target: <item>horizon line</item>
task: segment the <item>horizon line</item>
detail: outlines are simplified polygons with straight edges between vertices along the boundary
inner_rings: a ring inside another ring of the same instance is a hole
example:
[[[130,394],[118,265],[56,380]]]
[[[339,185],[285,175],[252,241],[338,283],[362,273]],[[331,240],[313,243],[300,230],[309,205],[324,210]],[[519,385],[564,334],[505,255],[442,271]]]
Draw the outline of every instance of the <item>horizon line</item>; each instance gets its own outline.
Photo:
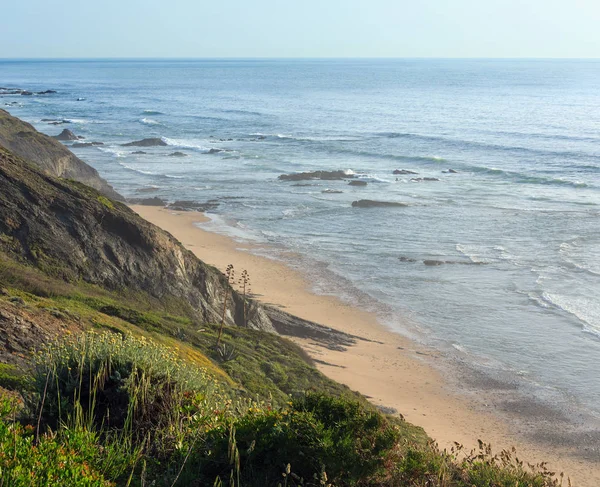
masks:
[[[574,60],[578,60],[599,61],[600,57],[557,57],[543,56],[539,57],[531,56],[509,57],[511,56],[499,57],[466,56],[462,57],[410,56],[397,57],[391,56],[322,56],[312,57],[308,56],[304,57],[296,56],[289,57],[261,56],[254,57],[216,56],[194,57],[175,56],[167,57],[139,56],[141,57],[130,56],[104,57],[98,56],[96,57],[0,57],[0,62],[11,61],[192,61],[217,60],[228,61],[279,60],[283,61],[288,60],[400,60]]]

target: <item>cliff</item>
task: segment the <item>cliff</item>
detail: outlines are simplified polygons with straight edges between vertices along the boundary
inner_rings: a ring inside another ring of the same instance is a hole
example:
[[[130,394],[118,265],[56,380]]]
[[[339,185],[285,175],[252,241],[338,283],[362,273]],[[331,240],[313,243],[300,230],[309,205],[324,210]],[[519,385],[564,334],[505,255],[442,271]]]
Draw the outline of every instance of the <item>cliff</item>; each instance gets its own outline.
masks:
[[[118,200],[124,200],[105,180],[101,178],[96,170],[78,158],[56,139],[39,132],[31,125],[18,119],[0,108],[0,145],[6,148],[14,154],[23,158],[35,164],[46,174],[57,177],[76,180],[94,188],[110,198]]]
[[[38,168],[0,147],[0,251],[18,262],[30,264],[51,276],[67,282],[85,281],[111,291],[140,292],[177,308],[186,309],[203,322],[220,323],[225,289],[231,290],[226,278],[217,270],[203,263],[166,232],[144,220],[122,203],[110,200],[96,190],[74,181],[56,178],[43,173]],[[274,331],[270,320],[260,305],[250,301],[247,305],[245,320],[242,297],[233,291],[226,310],[226,322],[267,331]]]

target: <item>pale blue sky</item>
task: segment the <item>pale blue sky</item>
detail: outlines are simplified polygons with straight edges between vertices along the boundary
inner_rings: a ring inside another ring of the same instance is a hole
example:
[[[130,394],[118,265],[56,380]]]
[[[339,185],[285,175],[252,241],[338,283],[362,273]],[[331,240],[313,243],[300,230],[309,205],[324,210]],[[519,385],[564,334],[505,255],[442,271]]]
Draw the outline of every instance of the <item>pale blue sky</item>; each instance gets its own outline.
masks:
[[[294,1],[276,0],[105,0],[101,1],[43,0],[5,0],[0,21],[0,58],[15,57],[600,57],[600,0],[298,0]]]

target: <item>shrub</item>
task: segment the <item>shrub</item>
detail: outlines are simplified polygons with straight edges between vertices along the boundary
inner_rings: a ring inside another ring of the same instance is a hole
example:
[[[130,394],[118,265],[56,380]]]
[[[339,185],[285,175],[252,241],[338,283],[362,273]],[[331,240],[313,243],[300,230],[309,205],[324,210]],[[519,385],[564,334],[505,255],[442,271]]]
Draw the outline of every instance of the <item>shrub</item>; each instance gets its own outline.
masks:
[[[333,484],[341,486],[358,484],[376,476],[383,467],[385,458],[397,442],[396,430],[377,412],[367,410],[357,402],[343,398],[336,398],[322,394],[311,393],[292,403],[289,410],[275,411],[250,409],[248,413],[227,425],[223,424],[209,432],[204,449],[197,457],[199,464],[198,471],[207,475],[207,480],[219,476],[225,483],[233,473],[241,477],[241,486],[275,486],[282,481],[282,475],[289,469],[288,485],[309,485],[324,472]],[[231,457],[234,449],[237,456]]]
[[[214,382],[205,374],[204,370],[184,362],[173,352],[143,337],[137,338],[110,333],[99,334],[90,332],[48,346],[37,355],[34,375],[37,393],[36,410],[41,409],[41,423],[55,429],[62,422],[85,422],[90,429],[129,429],[139,441],[145,434],[170,424],[176,423],[186,397],[184,391],[207,391],[215,387]]]

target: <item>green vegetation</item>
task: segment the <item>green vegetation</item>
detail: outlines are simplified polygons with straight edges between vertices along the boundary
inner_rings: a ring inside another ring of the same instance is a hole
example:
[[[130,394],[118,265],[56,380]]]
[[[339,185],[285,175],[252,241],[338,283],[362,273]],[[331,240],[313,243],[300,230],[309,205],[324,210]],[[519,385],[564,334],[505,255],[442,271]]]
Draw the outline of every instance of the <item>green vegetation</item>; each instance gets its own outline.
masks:
[[[306,486],[509,487],[518,486],[543,487],[559,485],[541,465],[534,470],[525,467],[507,451],[496,457],[483,443],[479,452],[440,452],[413,429],[398,420],[386,417],[356,398],[313,392],[298,395],[279,407],[268,400],[254,400],[167,348],[147,339],[125,334],[87,332],[62,339],[35,355],[34,392],[24,392],[25,404],[20,406],[8,396],[0,401],[0,485],[163,486]]]
[[[101,195],[97,197],[98,202],[99,202],[103,205],[110,210],[114,210],[114,206],[113,202],[104,196]]]

